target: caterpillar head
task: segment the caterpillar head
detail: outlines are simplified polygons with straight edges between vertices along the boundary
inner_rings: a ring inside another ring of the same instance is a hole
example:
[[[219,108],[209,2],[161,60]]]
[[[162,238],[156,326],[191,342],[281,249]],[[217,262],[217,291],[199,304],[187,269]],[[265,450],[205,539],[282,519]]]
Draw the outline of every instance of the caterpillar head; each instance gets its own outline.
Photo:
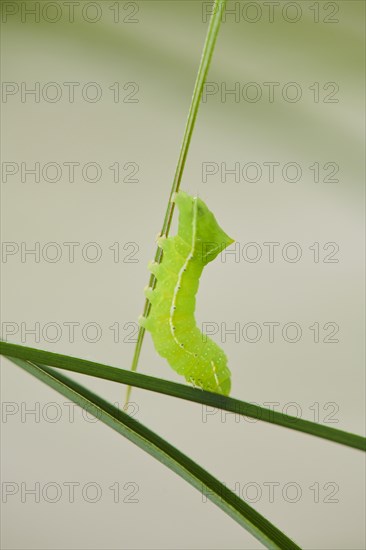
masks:
[[[174,200],[178,207],[180,212],[179,221],[179,233],[186,242],[191,243],[194,238],[195,242],[195,249],[198,257],[204,265],[215,259],[221,251],[234,242],[222,229],[219,225],[214,215],[200,198],[190,196],[181,190],[176,196]]]

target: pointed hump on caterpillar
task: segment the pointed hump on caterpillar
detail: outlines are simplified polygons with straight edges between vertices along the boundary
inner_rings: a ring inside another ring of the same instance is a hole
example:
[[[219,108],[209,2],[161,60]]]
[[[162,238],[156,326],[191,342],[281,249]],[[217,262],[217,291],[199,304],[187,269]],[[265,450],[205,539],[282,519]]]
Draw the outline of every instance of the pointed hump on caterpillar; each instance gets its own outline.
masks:
[[[205,265],[215,259],[219,253],[235,241],[227,235],[225,231],[219,225],[214,215],[203,201],[198,197],[193,197],[182,191],[175,195],[173,201],[178,206],[179,212],[179,216],[178,235],[189,244],[194,240],[196,244],[195,248],[203,264]]]

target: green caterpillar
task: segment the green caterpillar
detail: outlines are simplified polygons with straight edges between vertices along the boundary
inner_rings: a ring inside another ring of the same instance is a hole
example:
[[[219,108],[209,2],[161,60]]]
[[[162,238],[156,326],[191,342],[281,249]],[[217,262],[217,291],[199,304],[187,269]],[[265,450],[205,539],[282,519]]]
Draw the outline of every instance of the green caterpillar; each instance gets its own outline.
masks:
[[[202,389],[228,395],[231,387],[230,372],[228,368],[226,355],[218,345],[208,338],[204,341],[202,333],[196,325],[194,316],[195,306],[195,298],[204,266],[214,259],[225,248],[234,242],[219,226],[214,216],[202,200],[181,191],[175,195],[174,201],[179,210],[178,234],[173,237],[160,237],[157,242],[163,251],[162,263],[150,262],[149,269],[157,279],[156,289],[146,288],[144,293],[152,305],[148,318],[140,316],[139,321],[140,325],[151,332],[154,344],[158,353],[167,360],[171,367],[179,374],[184,376],[188,382]]]

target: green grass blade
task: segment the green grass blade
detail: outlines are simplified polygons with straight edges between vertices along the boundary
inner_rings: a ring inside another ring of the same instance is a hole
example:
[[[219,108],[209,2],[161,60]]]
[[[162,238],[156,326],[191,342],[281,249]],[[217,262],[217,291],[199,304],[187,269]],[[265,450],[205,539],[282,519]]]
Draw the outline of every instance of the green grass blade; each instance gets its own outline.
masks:
[[[361,436],[331,427],[281,413],[233,398],[225,397],[221,395],[196,389],[189,386],[117,368],[94,362],[5,342],[0,342],[0,354],[3,355],[32,361],[42,364],[133,386],[171,396],[256,419],[305,433],[350,447],[361,450],[366,450],[366,439]]]
[[[300,549],[297,545],[265,518],[200,466],[165,440],[139,422],[135,420],[86,388],[66,377],[62,374],[47,367],[38,365],[34,363],[11,357],[10,360],[26,371],[45,383],[95,416],[101,421],[125,437],[180,476],[198,490],[203,491],[208,498],[261,542],[268,548],[291,550]]]
[[[181,181],[196,119],[204,85],[210,65],[217,37],[221,22],[222,14],[225,8],[226,0],[215,0],[213,9],[199,66],[190,106],[189,111],[174,178],[171,189],[168,203],[162,228],[160,235],[168,235],[172,220],[174,209],[174,203],[172,203],[172,199],[175,193],[179,191]],[[131,367],[132,372],[137,370],[139,359],[144,338],[145,330],[143,327],[139,327],[138,335]],[[144,307],[143,316],[148,317],[150,310],[151,304],[146,298]],[[155,256],[155,262],[160,263],[163,254],[162,250],[158,247]],[[131,386],[127,386],[125,404],[126,406],[130,398]],[[154,275],[151,275],[149,282],[149,287],[154,288],[156,283]]]

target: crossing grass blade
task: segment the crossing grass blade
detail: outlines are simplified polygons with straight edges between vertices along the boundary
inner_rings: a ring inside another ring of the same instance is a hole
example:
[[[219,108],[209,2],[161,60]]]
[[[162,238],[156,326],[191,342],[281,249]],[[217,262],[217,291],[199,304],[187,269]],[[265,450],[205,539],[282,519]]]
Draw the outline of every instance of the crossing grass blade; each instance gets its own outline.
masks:
[[[247,402],[194,388],[187,385],[180,384],[145,375],[82,359],[0,341],[0,354],[10,357],[32,361],[38,363],[108,380],[175,397],[210,407],[223,410],[244,416],[253,418],[305,433],[340,444],[360,450],[366,450],[366,439],[361,436],[331,427],[288,415],[258,406]]]
[[[299,550],[298,546],[281,531],[224,485],[200,466],[165,440],[145,426],[89,390],[60,373],[51,368],[17,358],[7,357],[14,363],[87,411],[104,423],[125,437],[173,471],[198,490],[250,533],[268,549]]]

